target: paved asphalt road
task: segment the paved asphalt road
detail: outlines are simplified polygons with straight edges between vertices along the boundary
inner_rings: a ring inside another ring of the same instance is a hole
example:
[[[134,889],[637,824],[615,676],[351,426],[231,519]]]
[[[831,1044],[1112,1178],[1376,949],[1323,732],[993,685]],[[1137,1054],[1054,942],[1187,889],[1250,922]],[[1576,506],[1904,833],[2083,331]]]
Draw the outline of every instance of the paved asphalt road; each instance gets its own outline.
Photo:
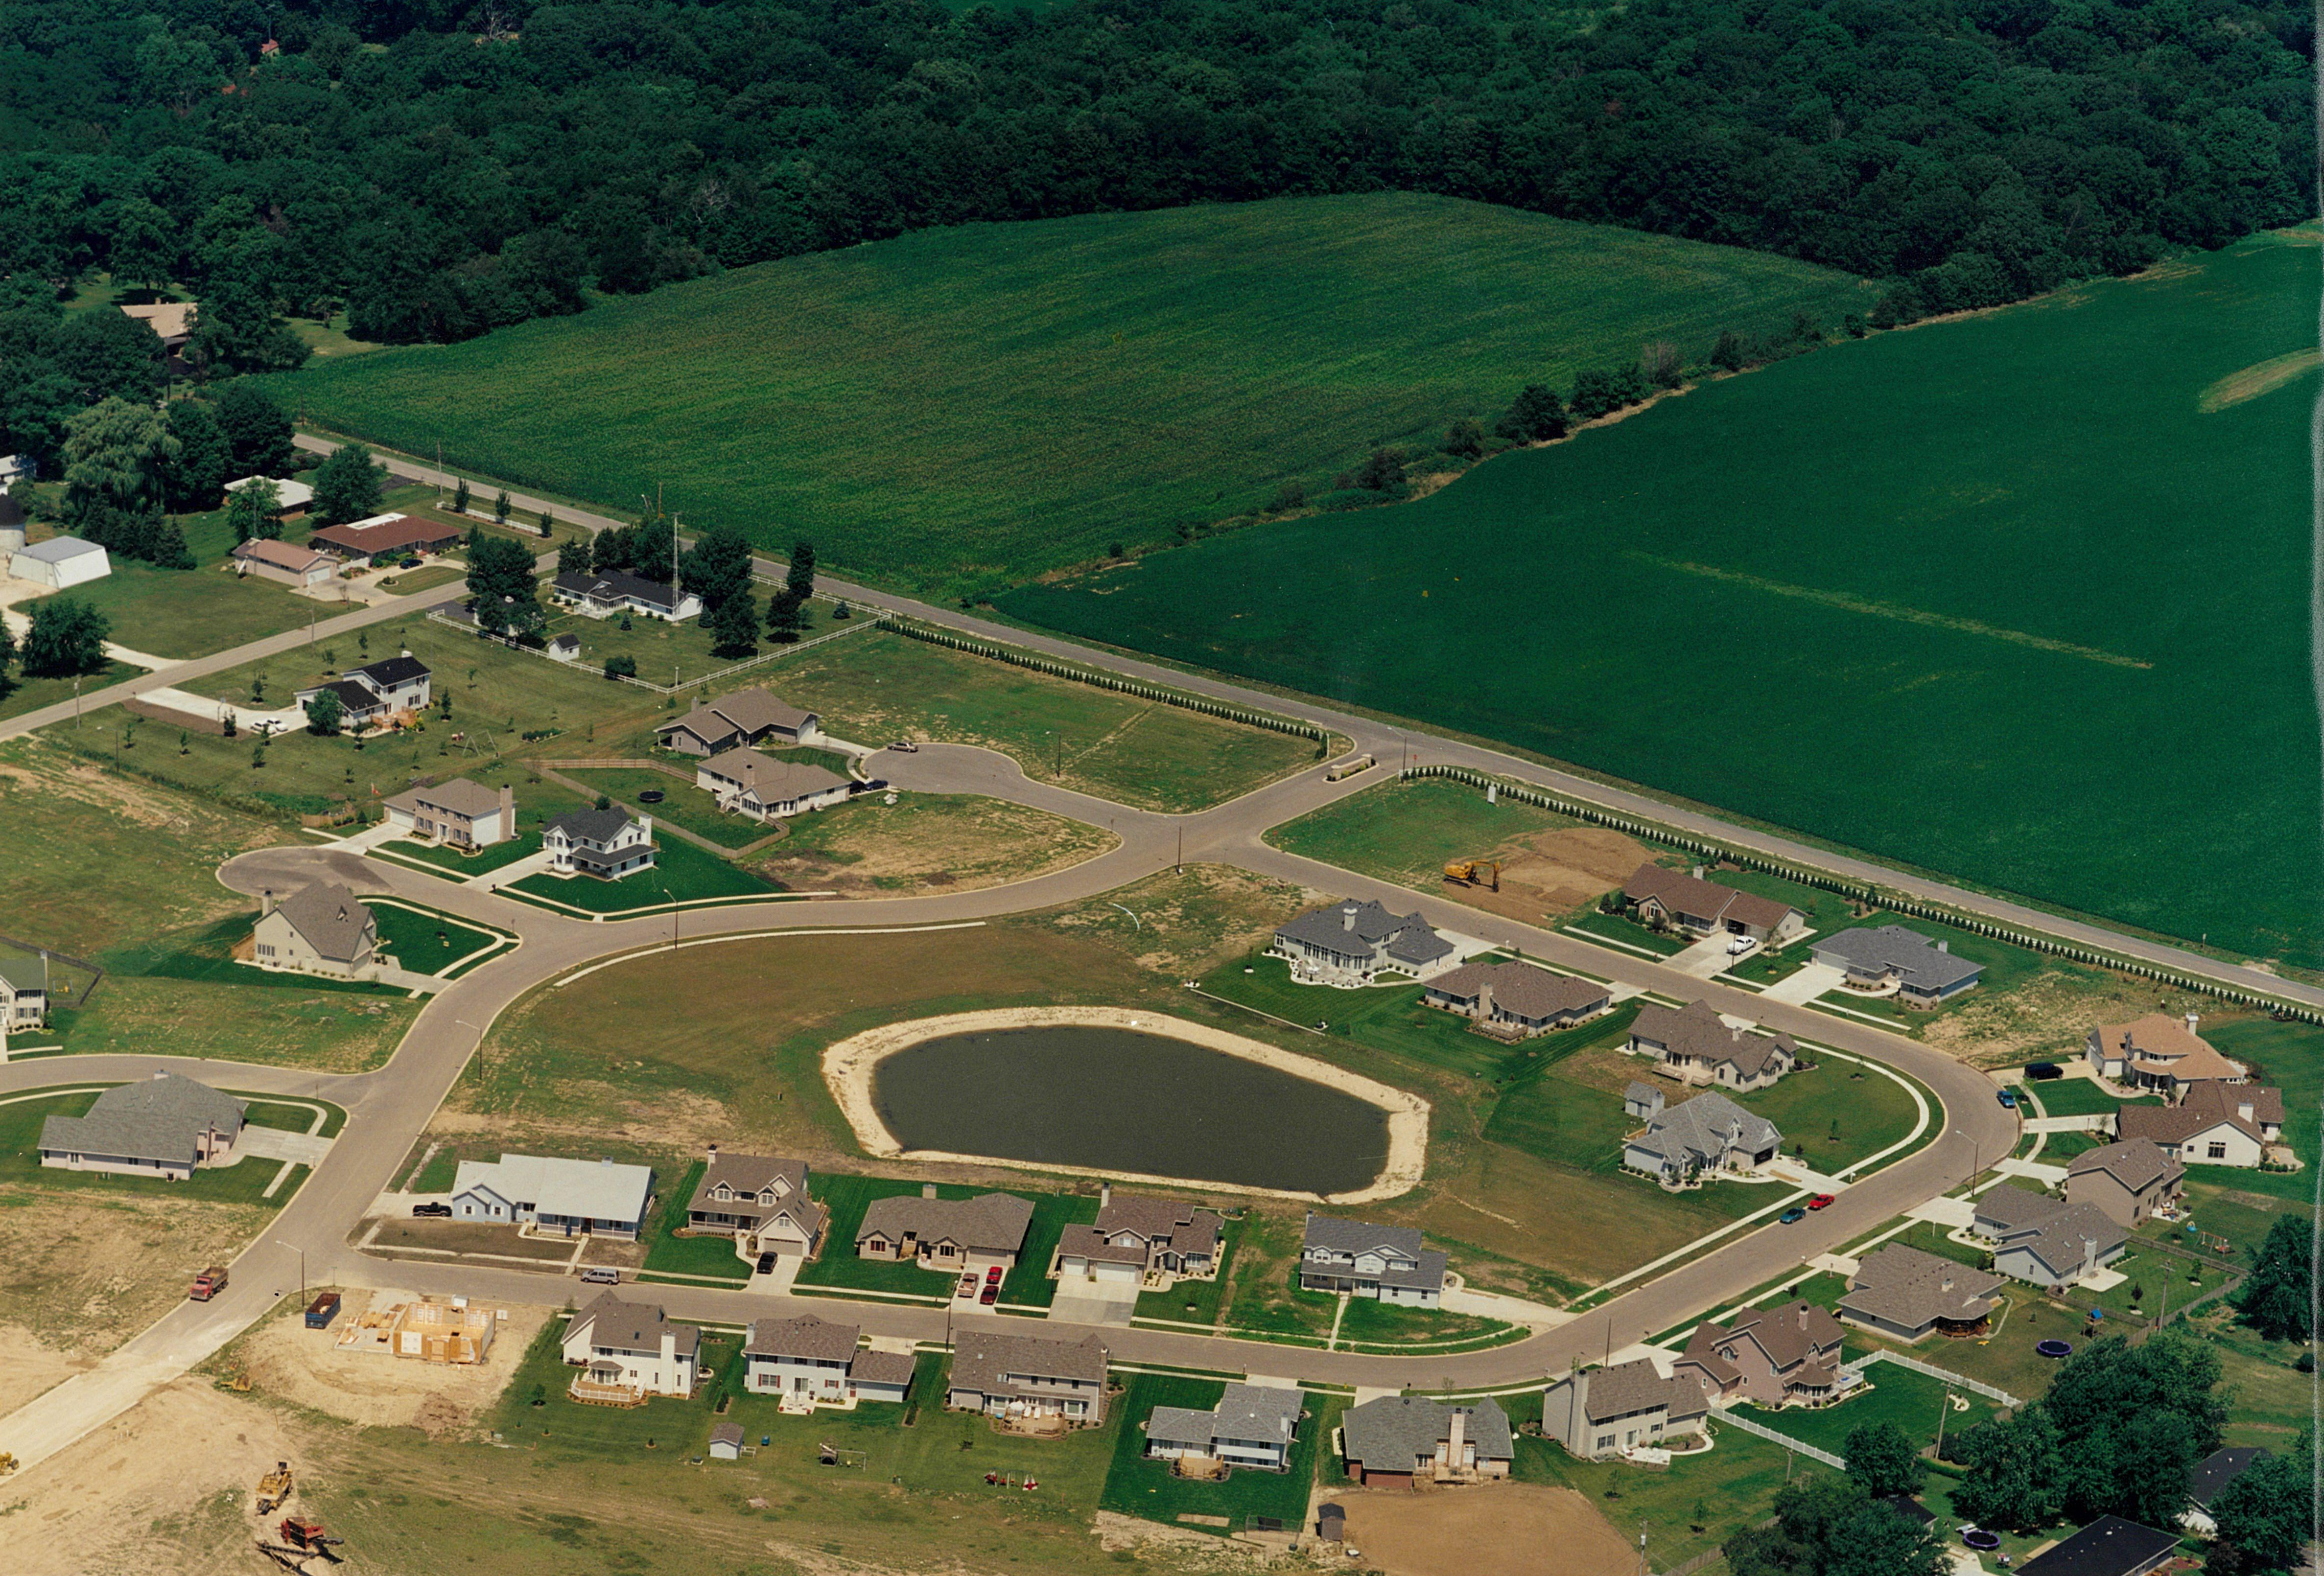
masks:
[[[1909,1039],[1687,977],[1663,965],[1286,855],[1261,842],[1264,829],[1372,785],[1376,772],[1332,785],[1313,769],[1194,816],[1155,816],[1026,779],[1011,760],[979,750],[930,745],[916,755],[883,755],[879,770],[901,788],[997,795],[1111,829],[1120,843],[1094,860],[1031,880],[973,892],[821,904],[758,905],[687,914],[678,924],[687,945],[747,934],[792,933],[807,947],[816,929],[961,923],[1091,899],[1184,859],[1222,862],[1423,911],[1435,924],[1522,946],[1528,954],[1718,1008],[1895,1067],[1919,1079],[1941,1100],[1946,1129],[1933,1143],[1848,1189],[1833,1206],[1794,1226],[1766,1226],[1632,1290],[1561,1328],[1487,1353],[1406,1358],[1326,1353],[1150,1331],[1110,1331],[1107,1341],[1122,1359],[1297,1374],[1310,1380],[1480,1387],[1520,1385],[1710,1311],[1964,1180],[2010,1148],[2017,1129],[1984,1076]],[[669,918],[589,924],[354,855],[307,847],[267,850],[233,861],[223,875],[238,890],[282,889],[326,873],[366,891],[391,891],[518,932],[523,944],[433,996],[386,1068],[337,1079],[269,1068],[211,1068],[221,1083],[267,1092],[318,1088],[351,1112],[334,1150],[263,1237],[236,1259],[228,1293],[209,1304],[180,1306],[98,1365],[0,1421],[0,1445],[28,1464],[46,1458],[183,1371],[299,1287],[302,1266],[308,1281],[464,1292],[512,1301],[560,1301],[567,1286],[525,1272],[380,1261],[352,1251],[346,1240],[436,1111],[497,1014],[525,991],[590,962],[669,944]],[[2324,1005],[2324,993],[2163,945],[2077,925],[1775,838],[1467,744],[1104,653],[826,579],[831,594],[1326,725],[1393,767],[1408,746],[1432,761],[1471,765],[1678,826],[2182,970]],[[726,1322],[805,1310],[857,1320],[876,1332],[941,1337],[945,1313],[671,1286],[654,1294],[677,1316]],[[142,1074],[163,1058],[69,1056],[0,1068],[0,1091]],[[305,642],[298,631],[92,693],[85,705],[188,680]],[[400,616],[461,594],[453,585],[334,619],[324,636]],[[71,714],[68,705],[0,723],[4,738]],[[618,522],[558,505],[559,515],[599,527]]]

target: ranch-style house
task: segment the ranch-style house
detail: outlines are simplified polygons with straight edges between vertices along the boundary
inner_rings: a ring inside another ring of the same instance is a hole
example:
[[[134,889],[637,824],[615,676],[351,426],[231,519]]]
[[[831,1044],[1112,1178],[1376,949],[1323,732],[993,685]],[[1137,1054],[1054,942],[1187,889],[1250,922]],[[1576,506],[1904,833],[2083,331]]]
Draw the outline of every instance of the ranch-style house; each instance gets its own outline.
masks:
[[[918,1195],[899,1195],[873,1200],[866,1208],[854,1240],[858,1257],[893,1261],[916,1258],[923,1267],[950,1271],[998,1265],[1005,1270],[1015,1267],[1033,1212],[1033,1203],[1019,1196],[995,1193],[959,1201],[937,1198],[933,1183]]]
[[[638,1236],[652,1195],[654,1174],[650,1166],[505,1154],[497,1162],[461,1161],[457,1166],[451,1200],[456,1219],[531,1226],[534,1234],[596,1235],[632,1240]]]
[[[245,1102],[178,1074],[161,1071],[149,1080],[104,1090],[83,1117],[45,1117],[37,1146],[42,1166],[189,1180],[196,1167],[230,1157],[244,1127]]]

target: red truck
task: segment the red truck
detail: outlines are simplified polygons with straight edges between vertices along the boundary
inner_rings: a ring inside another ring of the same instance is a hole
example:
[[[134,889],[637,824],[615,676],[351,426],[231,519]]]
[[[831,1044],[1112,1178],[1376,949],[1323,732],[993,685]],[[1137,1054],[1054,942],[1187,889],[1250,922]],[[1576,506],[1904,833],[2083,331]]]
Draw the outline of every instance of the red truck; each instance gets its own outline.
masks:
[[[193,1280],[189,1295],[192,1300],[208,1301],[227,1286],[228,1271],[223,1267],[213,1266],[207,1268]]]

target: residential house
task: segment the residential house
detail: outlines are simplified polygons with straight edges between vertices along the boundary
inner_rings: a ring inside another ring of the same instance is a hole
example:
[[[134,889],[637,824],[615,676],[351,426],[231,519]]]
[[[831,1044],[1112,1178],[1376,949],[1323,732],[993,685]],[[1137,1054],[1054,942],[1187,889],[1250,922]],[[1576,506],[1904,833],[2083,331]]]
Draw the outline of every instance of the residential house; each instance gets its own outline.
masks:
[[[2117,1138],[2148,1139],[2180,1163],[2251,1168],[2261,1165],[2281,1140],[2283,1110],[2282,1090],[2246,1083],[2204,1079],[2181,1086],[2176,1104],[2164,1106],[2122,1105],[2116,1113],[2115,1129]]]
[[[399,513],[386,513],[351,522],[320,528],[309,533],[309,545],[355,565],[374,565],[382,560],[444,553],[459,545],[462,534],[458,528]]]
[[[491,1222],[530,1224],[537,1234],[597,1235],[633,1240],[638,1234],[652,1195],[654,1175],[651,1167],[503,1153],[497,1162],[461,1161],[457,1166],[451,1200],[456,1219]]]
[[[512,787],[503,786],[496,791],[465,778],[455,778],[437,786],[418,788],[388,798],[383,803],[389,823],[416,837],[473,852],[494,845],[515,835],[515,809]]]
[[[857,786],[821,766],[764,756],[752,748],[733,748],[697,764],[696,784],[714,796],[721,811],[739,814],[758,821],[784,818],[846,801]]]
[[[1303,982],[1351,986],[1369,984],[1380,972],[1400,972],[1424,981],[1452,965],[1457,949],[1416,913],[1397,917],[1376,901],[1347,900],[1303,914],[1277,929],[1269,954],[1289,961],[1293,978]]]
[[[1726,1327],[1708,1321],[1698,1326],[1683,1354],[1674,1362],[1674,1375],[1696,1379],[1711,1405],[1725,1405],[1746,1401],[1765,1407],[1822,1404],[1840,1393],[1842,1327],[1831,1312],[1802,1300],[1771,1309],[1745,1308]]]
[[[652,867],[655,862],[651,817],[632,816],[620,807],[567,812],[547,821],[542,829],[542,847],[549,858],[549,873],[563,876],[584,875],[611,880]]]
[[[920,1195],[899,1195],[873,1200],[866,1208],[854,1240],[858,1257],[895,1261],[914,1258],[926,1268],[954,1271],[972,1267],[1015,1267],[1033,1212],[1032,1203],[1019,1196],[992,1192],[963,1201],[936,1198],[934,1184],[926,1184]]]
[[[1770,1086],[1798,1065],[1798,1046],[1788,1035],[1763,1036],[1729,1026],[1706,1001],[1698,1000],[1676,1010],[1648,1002],[1641,1007],[1629,1032],[1628,1051],[1655,1057],[1659,1070],[1685,1083],[1718,1084],[1741,1092]]]
[[[1067,1225],[1061,1238],[1057,1261],[1058,1278],[1141,1284],[1147,1275],[1204,1277],[1215,1270],[1224,1219],[1216,1212],[1183,1200],[1135,1195],[1113,1196],[1109,1186],[1102,1189],[1101,1207],[1093,1225]]]
[[[655,1395],[690,1399],[696,1385],[700,1332],[696,1326],[669,1322],[660,1306],[630,1303],[607,1291],[570,1317],[562,1337],[563,1360],[582,1369],[573,1381],[576,1398],[600,1401],[629,1400],[638,1402]]]
[[[8,561],[8,573],[13,577],[60,591],[110,576],[110,560],[104,547],[72,536],[57,536],[14,549]]]
[[[779,747],[811,744],[822,739],[818,714],[784,704],[763,687],[750,687],[697,705],[683,717],[657,726],[657,742],[662,746],[687,755],[708,757],[736,748],[770,742]]]
[[[1406,1394],[1375,1399],[1344,1412],[1340,1433],[1347,1477],[1363,1486],[1417,1488],[1423,1481],[1445,1484],[1508,1478],[1513,1458],[1513,1438],[1508,1415],[1490,1396],[1472,1404],[1448,1404]]]
[[[1638,1081],[1633,1081],[1627,1084],[1624,1095],[1625,1115],[1636,1120],[1650,1120],[1664,1110],[1666,1102],[1663,1091]]]
[[[416,1359],[433,1364],[475,1365],[485,1362],[499,1326],[493,1310],[473,1305],[463,1296],[446,1303],[426,1299],[397,1304],[389,1310],[374,1348],[359,1325],[342,1333],[341,1346],[361,1341],[365,1350],[383,1350],[394,1358]]]
[[[2174,1205],[2181,1195],[2184,1173],[2181,1163],[2146,1138],[2135,1138],[2085,1151],[2070,1160],[2064,1196],[2069,1205],[2093,1204],[2123,1228],[2134,1230],[2159,1210]]]
[[[115,1086],[101,1092],[85,1115],[45,1117],[37,1147],[42,1166],[189,1180],[196,1167],[231,1157],[244,1127],[244,1102],[181,1075],[161,1071],[147,1081]]]
[[[1440,1306],[1447,1258],[1443,1251],[1425,1249],[1421,1231],[1413,1228],[1383,1226],[1309,1212],[1306,1217],[1298,1270],[1301,1289],[1367,1297],[1388,1303],[1426,1307]]]
[[[2125,1086],[2177,1093],[2198,1081],[2244,1082],[2248,1069],[2224,1056],[2196,1033],[2200,1017],[2190,1012],[2182,1019],[2157,1012],[2121,1024],[2096,1026],[2089,1035],[2084,1051],[2093,1071],[2101,1077]]]
[[[1861,1258],[1837,1305],[1840,1317],[1905,1341],[1917,1341],[1936,1331],[1950,1336],[1981,1334],[1999,1300],[1994,1294],[2005,1283],[1999,1276],[1893,1241]]]
[[[1625,1168],[1652,1175],[1668,1188],[1712,1178],[1722,1173],[1754,1171],[1779,1154],[1784,1138],[1774,1124],[1736,1104],[1723,1094],[1707,1091],[1649,1117],[1644,1132],[1626,1141],[1622,1159]]]
[[[621,569],[565,571],[555,576],[549,588],[552,600],[593,619],[605,619],[629,612],[672,622],[696,617],[703,609],[699,596],[667,582],[647,579]]]
[[[2180,1525],[2200,1536],[2216,1537],[2218,1527],[2210,1509],[2220,1493],[2247,1469],[2272,1453],[2260,1447],[2227,1447],[2212,1453],[2190,1469],[2188,1487],[2189,1508],[2180,1516]]]
[[[1812,962],[1842,971],[1847,987],[1869,993],[1892,993],[1906,1006],[1932,1008],[1974,987],[1980,981],[1982,966],[1950,953],[1950,940],[1931,941],[1925,935],[1899,925],[1849,929],[1817,940],[1811,947]]]
[[[1645,923],[1666,925],[1701,937],[1721,932],[1779,947],[1805,928],[1805,915],[1784,903],[1703,879],[1701,865],[1685,874],[1651,862],[1642,864],[1623,887],[1623,899]]]
[[[294,701],[303,706],[326,691],[335,694],[341,703],[344,723],[355,728],[380,725],[411,716],[428,706],[431,692],[431,671],[405,650],[401,655],[344,672],[338,679],[295,691]]]
[[[267,481],[275,490],[277,503],[272,517],[279,519],[304,513],[312,503],[313,487],[308,484],[289,478],[266,478],[254,475],[225,483],[224,492],[230,495],[236,494],[262,481]]]
[[[1971,1230],[1994,1244],[1995,1269],[2004,1276],[2035,1286],[2058,1286],[2078,1283],[2124,1252],[2128,1234],[2098,1206],[2089,1203],[2071,1204],[2052,1197],[2005,1184],[1988,1189],[1976,1201]]]
[[[2109,1515],[2083,1528],[2018,1567],[2019,1576],[2147,1576],[2171,1563],[2179,1550],[2180,1535]]]
[[[166,355],[175,355],[189,342],[192,330],[198,319],[198,305],[191,302],[161,302],[150,304],[123,305],[118,308],[124,316],[145,324],[161,340]]]
[[[1514,961],[1498,964],[1471,963],[1437,975],[1428,982],[1422,999],[1430,1005],[1469,1017],[1488,1028],[1528,1037],[1572,1026],[1611,1009],[1610,986]]]
[[[265,895],[254,934],[254,961],[261,969],[315,972],[352,979],[368,973],[378,960],[376,918],[349,889],[331,882],[315,882],[276,902],[270,889]]]
[[[1594,1461],[1643,1448],[1665,1448],[1677,1441],[1702,1436],[1709,1407],[1702,1383],[1691,1376],[1662,1375],[1652,1360],[1642,1359],[1609,1367],[1575,1372],[1551,1385],[1544,1396],[1543,1435],[1558,1440],[1570,1454]]]
[[[815,1255],[829,1219],[827,1208],[807,1196],[808,1166],[800,1160],[723,1151],[712,1145],[706,1171],[688,1204],[688,1231],[733,1235],[740,1256],[753,1259],[769,1250],[803,1258]]]
[[[0,954],[0,1036],[45,1026],[51,1000],[49,955],[44,950],[36,959]]]
[[[1157,1405],[1146,1423],[1146,1456],[1156,1459],[1215,1461],[1234,1468],[1282,1472],[1288,1470],[1291,1451],[1304,1411],[1304,1394],[1296,1388],[1229,1382],[1216,1407],[1206,1410]]]
[[[956,1331],[946,1397],[946,1407],[1013,1418],[1058,1417],[1075,1426],[1096,1426],[1104,1421],[1108,1350],[1094,1336],[1071,1341],[976,1331]]]
[[[744,1347],[746,1390],[797,1401],[843,1405],[859,1400],[902,1402],[907,1396],[917,1360],[912,1354],[861,1348],[860,1326],[834,1323],[809,1315],[788,1320],[759,1319],[749,1324]]]
[[[253,538],[238,545],[232,555],[238,575],[299,587],[310,587],[329,582],[338,571],[338,560],[327,554],[272,539]]]

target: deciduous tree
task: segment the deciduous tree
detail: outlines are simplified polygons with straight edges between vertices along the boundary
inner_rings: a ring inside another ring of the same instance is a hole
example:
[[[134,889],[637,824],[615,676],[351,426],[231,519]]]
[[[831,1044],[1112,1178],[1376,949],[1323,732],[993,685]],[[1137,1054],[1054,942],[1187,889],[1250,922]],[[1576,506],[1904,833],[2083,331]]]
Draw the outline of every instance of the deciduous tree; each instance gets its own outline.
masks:
[[[2276,1216],[2263,1244],[2256,1265],[2236,1300],[2242,1321],[2272,1341],[2312,1341],[2310,1226],[2303,1215],[2286,1213]]]
[[[278,515],[281,504],[279,489],[272,479],[262,476],[251,480],[230,495],[227,508],[228,519],[233,527],[237,543],[253,539],[279,539],[283,529]]]
[[[753,654],[758,647],[758,611],[754,596],[747,588],[731,592],[709,618],[715,641],[714,652],[720,657],[739,658]]]
[[[70,596],[42,598],[30,605],[30,625],[24,636],[20,663],[23,673],[32,677],[66,677],[101,671],[108,662],[103,648],[110,634],[109,621],[93,606]]]
[[[1916,1446],[1893,1421],[1858,1425],[1847,1435],[1843,1453],[1848,1476],[1874,1498],[1918,1494],[1923,1485],[1923,1470]]]
[[[344,703],[333,689],[325,687],[307,702],[305,706],[309,733],[325,736],[336,736],[341,730],[346,712]]]
[[[1524,387],[1498,422],[1495,429],[1504,439],[1517,444],[1552,440],[1563,436],[1568,429],[1566,409],[1554,392],[1543,384],[1536,383]]]
[[[523,636],[538,633],[546,623],[546,613],[539,600],[532,555],[519,541],[477,532],[472,536],[467,550],[468,565],[467,581],[478,625],[487,631]]]
[[[234,467],[239,475],[278,476],[290,467],[294,453],[292,423],[278,404],[255,383],[239,380],[226,385],[215,399],[217,415],[232,447]]]
[[[332,452],[312,474],[314,515],[322,525],[342,524],[370,517],[380,512],[383,468],[374,463],[372,452],[362,443],[348,443]]]
[[[733,596],[748,594],[752,582],[752,550],[746,539],[733,526],[723,523],[712,525],[700,535],[695,547],[684,555],[681,567],[682,587],[700,597],[707,613],[715,616]],[[751,609],[752,631],[749,643],[755,645],[756,604]]]

